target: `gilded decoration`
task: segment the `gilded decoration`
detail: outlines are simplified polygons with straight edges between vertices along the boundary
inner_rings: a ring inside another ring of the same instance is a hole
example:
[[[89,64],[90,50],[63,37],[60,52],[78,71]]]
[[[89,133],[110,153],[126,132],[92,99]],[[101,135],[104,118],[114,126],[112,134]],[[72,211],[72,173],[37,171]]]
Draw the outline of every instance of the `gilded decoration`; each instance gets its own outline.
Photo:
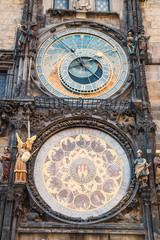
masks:
[[[74,211],[76,217],[86,218],[95,215],[99,215],[111,209],[122,199],[129,186],[130,178],[130,168],[128,159],[123,149],[118,142],[108,135],[98,130],[83,128],[77,128],[73,129],[69,129],[56,134],[46,141],[39,151],[35,164],[34,174],[36,186],[43,199],[50,205],[53,210],[59,211],[65,215],[72,216]],[[124,172],[124,166],[128,170]]]

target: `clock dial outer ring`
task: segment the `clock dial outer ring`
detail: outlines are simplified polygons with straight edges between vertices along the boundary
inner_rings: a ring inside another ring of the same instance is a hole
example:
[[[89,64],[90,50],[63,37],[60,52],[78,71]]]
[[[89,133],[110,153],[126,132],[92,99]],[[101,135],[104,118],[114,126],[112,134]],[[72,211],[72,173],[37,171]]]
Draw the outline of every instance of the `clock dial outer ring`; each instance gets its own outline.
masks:
[[[36,159],[34,169],[34,177],[36,188],[37,188],[39,193],[46,203],[50,206],[53,211],[57,211],[60,213],[58,214],[63,214],[71,219],[74,215],[74,218],[80,218],[84,220],[85,220],[92,217],[94,218],[104,214],[112,209],[123,199],[126,194],[129,187],[130,182],[131,178],[131,170],[129,160],[124,150],[120,144],[112,137],[109,135],[101,131],[93,129],[85,128],[74,128],[72,129],[68,129],[60,132],[54,135],[45,142],[39,151],[39,152]],[[92,211],[77,211],[71,210],[61,205],[55,201],[53,201],[53,199],[48,193],[45,187],[41,173],[43,172],[43,166],[44,160],[46,157],[46,152],[48,152],[53,144],[64,137],[69,136],[72,134],[76,134],[77,133],[86,133],[101,137],[103,139],[107,142],[109,142],[114,149],[119,151],[118,152],[119,158],[121,159],[121,163],[123,167],[123,177],[121,186],[118,192],[114,198],[109,203],[102,207]]]
[[[107,91],[108,92],[101,94],[103,95],[98,95],[98,97],[96,98],[103,99],[108,98],[112,96],[118,92],[123,86],[126,81],[128,74],[129,65],[128,64],[128,60],[125,52],[118,42],[109,36],[103,33],[93,29],[87,28],[69,28],[71,29],[64,30],[59,32],[52,37],[49,38],[41,45],[37,54],[36,63],[36,68],[38,77],[41,82],[47,89],[47,90],[53,94],[58,97],[68,97],[68,95],[65,95],[59,91],[55,89],[54,88],[51,83],[49,83],[45,75],[44,71],[44,67],[42,64],[44,55],[49,46],[53,44],[58,38],[66,36],[70,34],[81,34],[86,33],[94,35],[101,38],[106,41],[107,41],[113,46],[117,48],[118,53],[119,57],[121,54],[122,71],[119,79],[114,86]],[[126,70],[124,72],[123,68],[124,69]],[[77,97],[79,97],[78,94]],[[90,97],[93,98],[93,96]]]

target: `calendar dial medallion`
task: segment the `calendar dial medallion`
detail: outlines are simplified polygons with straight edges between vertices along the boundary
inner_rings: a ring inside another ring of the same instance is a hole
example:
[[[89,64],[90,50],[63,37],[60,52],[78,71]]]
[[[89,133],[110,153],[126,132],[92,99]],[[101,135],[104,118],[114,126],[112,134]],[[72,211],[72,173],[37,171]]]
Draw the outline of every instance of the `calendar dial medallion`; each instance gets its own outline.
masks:
[[[98,130],[86,128],[71,128],[57,133],[46,141],[40,150],[37,156],[34,168],[34,180],[39,193],[44,201],[50,206],[52,210],[64,215],[68,217],[72,217],[86,219],[93,216],[97,217],[113,209],[122,199],[126,194],[129,187],[131,177],[131,173],[129,160],[124,150],[118,142],[109,135]]]
[[[124,86],[128,75],[128,64],[127,57],[123,49],[118,42],[109,36],[99,31],[87,28],[72,28],[57,33],[45,41],[41,46],[37,54],[36,65],[37,73],[40,80],[47,89],[51,93],[58,97],[71,97],[76,98],[80,97],[87,98],[97,98],[104,99],[112,96]]]

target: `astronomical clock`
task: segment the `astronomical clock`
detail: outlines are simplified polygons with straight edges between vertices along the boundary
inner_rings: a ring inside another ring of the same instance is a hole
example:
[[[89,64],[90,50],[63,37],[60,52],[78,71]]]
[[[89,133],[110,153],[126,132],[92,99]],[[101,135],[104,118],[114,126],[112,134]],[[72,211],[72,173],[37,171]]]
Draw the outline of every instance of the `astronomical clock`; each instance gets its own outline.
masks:
[[[104,99],[112,97],[123,87],[127,79],[129,67],[126,54],[120,44],[111,37],[99,31],[89,28],[70,28],[59,32],[46,39],[40,47],[37,55],[36,64],[36,68],[39,80],[50,93],[58,97],[69,98],[91,98]]]
[[[133,176],[133,170],[131,166],[131,154],[121,145],[119,132],[119,138],[112,134],[113,130],[111,126],[111,131],[89,126],[82,127],[78,119],[77,121],[71,128],[70,124],[57,132],[52,131],[45,141],[41,145],[33,165],[34,186],[36,190],[32,191],[32,186],[29,190],[32,196],[36,195],[40,196],[43,209],[48,212],[52,216],[64,221],[77,222],[86,222],[102,221],[105,219],[113,217],[120,209],[120,204],[124,207],[135,194],[134,190],[137,186],[132,182]],[[58,31],[45,39],[41,44],[37,53],[36,62],[36,70],[39,80],[53,97],[64,98],[105,99],[115,97],[120,90],[124,87],[128,79],[129,65],[126,53],[121,44],[112,37],[104,33],[93,28],[69,28]],[[126,199],[127,190],[132,186],[132,190]]]
[[[41,208],[51,216],[60,220],[72,222],[99,222],[112,217],[118,213],[121,208],[127,206],[135,194],[136,185],[133,181],[133,171],[131,161],[134,150],[131,143],[130,147],[130,151],[121,143],[122,133],[117,136],[112,132],[116,131],[112,125],[108,128],[104,123],[104,127],[95,127],[94,120],[90,118],[91,124],[82,124],[79,117],[74,124],[66,123],[67,119],[63,119],[61,124],[65,127],[59,127],[58,131],[51,131],[52,127],[48,129],[49,133],[43,142],[40,143],[40,147],[36,156],[32,163],[33,167],[30,169],[34,181],[33,186],[28,187],[30,193],[38,204],[35,196],[39,196]],[[37,52],[36,61],[36,71],[39,80],[44,86],[51,96],[61,98],[99,99],[104,99],[115,98],[127,85],[127,81],[129,73],[129,63],[126,52],[122,45],[110,35],[96,29],[87,27],[68,27],[57,31],[44,37]],[[127,194],[130,186],[132,190]]]
[[[160,188],[155,183],[156,172],[154,172],[153,160],[155,148],[155,126],[152,120],[147,87],[146,83],[145,64],[147,57],[147,42],[149,38],[144,35],[140,5],[147,6],[143,1],[75,0],[26,0],[24,4],[24,10],[20,25],[16,32],[17,36],[9,39],[16,39],[15,49],[0,52],[1,71],[0,80],[5,87],[1,86],[0,91],[0,128],[1,152],[4,146],[5,160],[0,157],[4,169],[0,187],[0,239],[5,240],[47,239],[60,240],[79,239],[84,240],[113,239],[154,240],[153,233],[159,233]],[[7,159],[6,152],[12,156],[12,161]],[[143,154],[139,151],[136,158],[136,153],[138,149],[142,150]],[[23,158],[26,154],[30,158]]]

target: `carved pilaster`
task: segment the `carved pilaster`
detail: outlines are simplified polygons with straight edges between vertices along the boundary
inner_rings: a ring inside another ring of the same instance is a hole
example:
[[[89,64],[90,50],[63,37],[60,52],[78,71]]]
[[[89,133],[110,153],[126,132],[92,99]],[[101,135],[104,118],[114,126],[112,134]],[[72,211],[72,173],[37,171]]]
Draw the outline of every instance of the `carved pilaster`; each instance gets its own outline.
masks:
[[[144,215],[143,217],[145,226],[146,234],[146,239],[151,240],[153,240],[154,239],[152,227],[151,210],[150,200],[150,196],[151,192],[150,189],[146,188],[141,188],[140,191],[141,196],[144,210]]]
[[[17,223],[18,217],[19,219],[22,212],[22,203],[24,199],[25,188],[25,184],[16,184],[18,183],[14,184],[13,191],[14,191],[13,193],[14,201],[13,216],[12,227],[11,238],[9,239],[14,240],[15,238],[15,231]]]
[[[0,214],[1,212],[0,217],[0,237],[1,239],[2,232],[3,222],[4,216],[5,202],[7,194],[8,186],[8,184],[4,183],[2,183],[0,187]]]

